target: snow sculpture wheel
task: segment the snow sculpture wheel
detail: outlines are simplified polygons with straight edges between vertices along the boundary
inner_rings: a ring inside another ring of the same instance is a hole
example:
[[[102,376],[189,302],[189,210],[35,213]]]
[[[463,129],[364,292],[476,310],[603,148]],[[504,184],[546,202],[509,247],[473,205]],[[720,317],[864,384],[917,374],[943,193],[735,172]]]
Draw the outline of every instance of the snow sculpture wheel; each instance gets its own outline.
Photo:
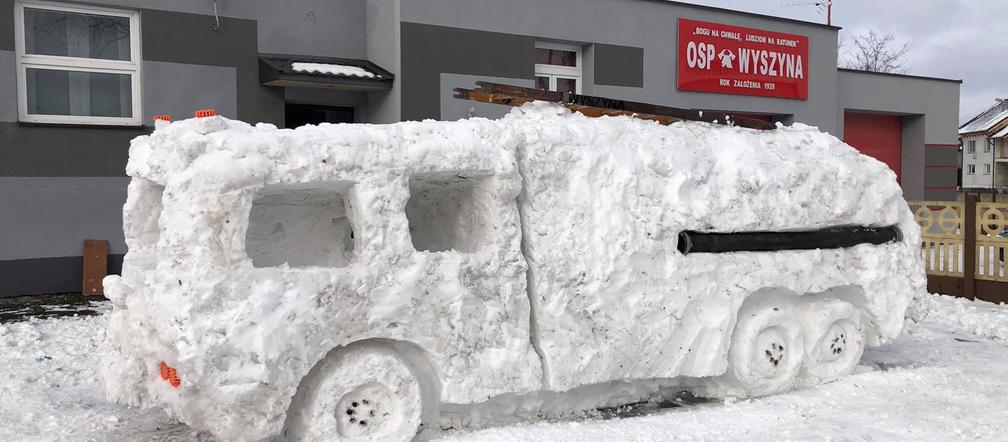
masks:
[[[790,386],[800,372],[804,353],[803,335],[800,323],[796,320],[795,309],[790,301],[778,300],[746,304],[741,311],[732,338],[732,343],[729,354],[728,378],[751,395],[763,395],[779,392]]]
[[[286,436],[293,440],[410,440],[416,435],[421,423],[422,401],[420,384],[401,357],[392,350],[379,346],[360,346],[342,351],[337,355],[322,361],[307,377],[291,407]]]
[[[865,337],[860,313],[854,305],[838,299],[825,299],[811,302],[802,307],[802,321],[805,329],[806,355],[804,371],[808,378],[819,381],[831,380],[850,373],[859,362],[865,347]]]

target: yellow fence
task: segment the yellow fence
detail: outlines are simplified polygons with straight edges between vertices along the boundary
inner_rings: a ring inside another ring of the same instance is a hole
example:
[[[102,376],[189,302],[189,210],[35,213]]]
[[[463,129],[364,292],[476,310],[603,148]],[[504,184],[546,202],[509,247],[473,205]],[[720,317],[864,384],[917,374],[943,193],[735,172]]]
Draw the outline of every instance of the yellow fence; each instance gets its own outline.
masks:
[[[922,253],[927,273],[932,275],[964,277],[964,257],[967,245],[964,236],[967,230],[964,225],[964,201],[907,201],[922,231]],[[974,278],[984,280],[1008,282],[1008,273],[1005,268],[1005,257],[1008,246],[1008,238],[998,235],[1004,232],[1008,237],[1008,203],[976,202],[975,217],[975,235],[972,242],[976,248]]]
[[[927,273],[935,275],[958,276],[963,276],[963,260],[964,244],[962,226],[962,213],[963,203],[947,201],[908,201],[922,232],[922,253]]]
[[[1008,204],[1002,203],[977,203],[976,207],[977,233],[977,261],[978,269],[976,275],[977,279],[997,281],[1008,281],[1008,276],[1005,271],[1005,250],[1008,246],[1008,238],[998,235],[1004,232],[1008,232]]]

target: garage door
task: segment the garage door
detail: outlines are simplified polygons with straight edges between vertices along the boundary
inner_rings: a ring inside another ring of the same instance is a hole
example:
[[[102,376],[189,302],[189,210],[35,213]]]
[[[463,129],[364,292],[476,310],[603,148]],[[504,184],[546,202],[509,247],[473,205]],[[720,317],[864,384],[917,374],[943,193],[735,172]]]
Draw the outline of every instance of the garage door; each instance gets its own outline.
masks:
[[[844,141],[865,154],[873,157],[887,164],[896,174],[900,180],[902,148],[902,117],[886,115],[846,112],[844,119]]]

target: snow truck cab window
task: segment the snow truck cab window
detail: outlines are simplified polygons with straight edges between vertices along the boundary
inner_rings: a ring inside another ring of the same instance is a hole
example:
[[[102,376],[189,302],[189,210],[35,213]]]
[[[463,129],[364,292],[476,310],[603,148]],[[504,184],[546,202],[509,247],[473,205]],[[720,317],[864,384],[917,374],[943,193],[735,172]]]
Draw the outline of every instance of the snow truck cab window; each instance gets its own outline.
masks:
[[[19,121],[45,123],[124,125],[140,125],[140,67],[139,16],[137,12],[57,3],[28,1],[15,4],[15,24]]]
[[[247,253],[255,267],[274,267],[286,264],[292,267],[347,267],[354,256],[355,236],[351,219],[352,207],[345,198],[350,187],[350,183],[321,183],[306,185],[272,185],[264,187],[256,196],[252,203],[245,243]]]
[[[536,42],[535,47],[535,71],[536,89],[565,92],[582,93],[582,88],[581,78],[582,74],[582,61],[581,50],[579,46],[542,42]]]
[[[487,220],[484,211],[489,209],[487,201],[490,197],[480,190],[485,177],[462,173],[447,172],[443,173],[418,175],[412,177],[409,184],[410,196],[406,207],[406,211],[412,243],[416,250],[434,252],[455,251],[467,253],[475,252],[485,243],[487,224]]]

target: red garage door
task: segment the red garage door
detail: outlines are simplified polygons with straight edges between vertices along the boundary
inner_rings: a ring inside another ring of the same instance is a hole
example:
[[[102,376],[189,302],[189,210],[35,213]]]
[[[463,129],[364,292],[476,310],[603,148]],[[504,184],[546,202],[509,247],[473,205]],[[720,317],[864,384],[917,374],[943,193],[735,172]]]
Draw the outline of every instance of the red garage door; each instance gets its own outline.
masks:
[[[902,148],[902,117],[886,115],[845,112],[844,123],[844,141],[865,154],[873,157],[887,164],[896,174],[900,180]]]

